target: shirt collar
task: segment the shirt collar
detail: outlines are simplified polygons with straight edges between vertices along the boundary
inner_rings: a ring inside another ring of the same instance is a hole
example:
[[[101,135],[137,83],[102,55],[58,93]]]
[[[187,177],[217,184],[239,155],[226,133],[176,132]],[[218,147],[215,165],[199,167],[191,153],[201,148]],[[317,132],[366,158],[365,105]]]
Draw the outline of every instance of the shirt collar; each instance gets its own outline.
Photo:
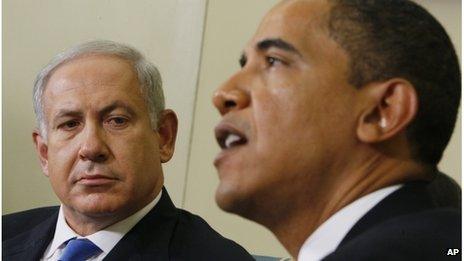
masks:
[[[104,253],[108,254],[130,229],[131,229],[157,204],[161,197],[162,191],[160,191],[154,200],[153,200],[143,208],[132,215],[104,229],[85,237],[91,241],[101,249]],[[64,243],[73,238],[84,238],[73,231],[72,227],[70,228],[65,219],[63,211],[63,206],[61,205],[56,226],[54,237],[49,249],[50,250],[45,258],[49,258],[60,248],[64,247]]]
[[[63,211],[62,207],[60,207],[54,235],[53,240],[49,248],[50,250],[46,256],[45,257],[45,258],[49,258],[66,242],[71,239],[80,236],[74,232],[68,225],[65,220]]]
[[[298,256],[298,260],[320,260],[335,250],[345,236],[358,220],[379,202],[392,193],[400,188],[403,184],[399,184],[381,189],[362,197],[349,204],[337,212],[328,219],[311,234],[304,243],[299,252]]]
[[[130,230],[155,206],[161,197],[162,192],[161,190],[156,198],[142,209],[125,219],[91,235],[87,236],[87,238],[100,248],[104,253],[109,253],[112,249],[123,237]]]

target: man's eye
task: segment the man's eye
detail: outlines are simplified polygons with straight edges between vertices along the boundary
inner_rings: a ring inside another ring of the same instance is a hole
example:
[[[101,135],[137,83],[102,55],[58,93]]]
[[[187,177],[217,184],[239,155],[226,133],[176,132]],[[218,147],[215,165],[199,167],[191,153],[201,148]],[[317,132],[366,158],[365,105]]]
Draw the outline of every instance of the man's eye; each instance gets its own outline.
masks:
[[[123,117],[113,117],[107,120],[107,125],[108,123],[111,127],[118,128],[125,127],[127,125],[128,121],[128,119]]]
[[[67,131],[72,130],[76,128],[80,125],[80,122],[75,120],[72,120],[68,121],[60,125],[59,128]]]
[[[273,57],[268,56],[267,58],[266,56],[266,62],[271,66],[273,66],[277,64],[283,63],[284,62],[280,59]]]
[[[240,66],[241,68],[245,67],[245,66],[247,62],[247,58],[244,56],[242,56],[239,61]]]

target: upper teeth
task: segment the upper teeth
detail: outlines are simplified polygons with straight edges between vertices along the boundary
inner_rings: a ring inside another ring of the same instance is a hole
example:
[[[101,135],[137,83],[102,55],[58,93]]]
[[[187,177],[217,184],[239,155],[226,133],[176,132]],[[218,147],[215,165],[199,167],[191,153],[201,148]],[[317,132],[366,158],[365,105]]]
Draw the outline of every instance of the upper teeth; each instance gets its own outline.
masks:
[[[228,148],[235,142],[239,141],[241,138],[237,135],[233,134],[229,134],[226,139],[225,141],[225,145],[227,149]]]

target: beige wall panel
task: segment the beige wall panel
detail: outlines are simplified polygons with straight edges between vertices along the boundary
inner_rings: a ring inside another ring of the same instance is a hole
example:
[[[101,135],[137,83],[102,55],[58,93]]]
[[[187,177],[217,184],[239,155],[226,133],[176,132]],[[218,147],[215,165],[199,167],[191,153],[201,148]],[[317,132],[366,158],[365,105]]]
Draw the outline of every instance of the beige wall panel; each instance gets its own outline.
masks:
[[[240,0],[231,1],[227,0],[210,0],[208,6],[199,83],[194,121],[194,129],[192,140],[191,154],[188,175],[185,207],[205,218],[212,226],[225,236],[231,238],[253,253],[280,256],[289,256],[271,233],[263,227],[238,216],[225,213],[216,206],[214,199],[215,190],[218,183],[217,175],[212,162],[219,149],[214,137],[213,129],[220,119],[211,102],[211,96],[215,88],[240,68],[238,61],[243,48],[254,32],[262,16],[277,0],[258,1]]]
[[[462,65],[461,50],[461,0],[444,0],[440,1],[432,0],[419,0],[416,1],[428,9],[442,24],[448,32],[455,47]],[[462,131],[461,126],[461,114],[460,112],[454,133],[441,161],[439,165],[440,170],[447,174],[461,184],[461,135]]]
[[[214,204],[214,195],[218,180],[217,175],[212,162],[219,149],[214,139],[213,128],[219,121],[219,116],[213,107],[211,101],[213,90],[239,69],[238,60],[242,49],[255,31],[259,21],[264,14],[278,0],[256,1],[238,0],[234,1],[224,0],[210,0],[208,4],[206,25],[195,114],[191,153],[188,176],[185,206],[204,217],[210,224],[226,236],[235,240],[253,253],[280,256],[288,256],[287,252],[283,249],[273,235],[263,227],[234,215],[224,213]],[[423,3],[432,10],[444,24],[446,28],[452,35],[452,39],[459,51],[461,46],[460,33],[460,2],[452,0],[444,1],[424,0]],[[454,178],[460,181],[460,125],[459,123],[451,144],[440,167]]]
[[[123,0],[100,1],[88,0],[47,0],[43,1],[31,0],[4,0],[3,6],[3,214],[39,206],[55,204],[58,202],[50,188],[48,181],[42,174],[32,144],[31,132],[35,125],[32,107],[32,85],[36,74],[55,54],[77,43],[94,39],[108,39],[131,44],[147,55],[148,59],[157,64],[163,77],[167,106],[173,108],[178,114],[180,124],[175,156],[165,167],[166,184],[175,203],[181,206],[183,197],[193,110],[199,64],[206,0],[139,0],[135,1]]]

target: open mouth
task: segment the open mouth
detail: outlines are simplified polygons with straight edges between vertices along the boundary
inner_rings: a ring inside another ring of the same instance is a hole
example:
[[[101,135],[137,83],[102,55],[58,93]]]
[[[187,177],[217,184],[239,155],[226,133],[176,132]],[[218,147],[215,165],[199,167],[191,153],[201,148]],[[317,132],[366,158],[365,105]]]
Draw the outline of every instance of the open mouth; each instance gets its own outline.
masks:
[[[225,150],[229,149],[243,145],[245,145],[248,141],[245,135],[231,126],[224,124],[219,124],[215,129],[215,133],[216,139],[221,149]]]

